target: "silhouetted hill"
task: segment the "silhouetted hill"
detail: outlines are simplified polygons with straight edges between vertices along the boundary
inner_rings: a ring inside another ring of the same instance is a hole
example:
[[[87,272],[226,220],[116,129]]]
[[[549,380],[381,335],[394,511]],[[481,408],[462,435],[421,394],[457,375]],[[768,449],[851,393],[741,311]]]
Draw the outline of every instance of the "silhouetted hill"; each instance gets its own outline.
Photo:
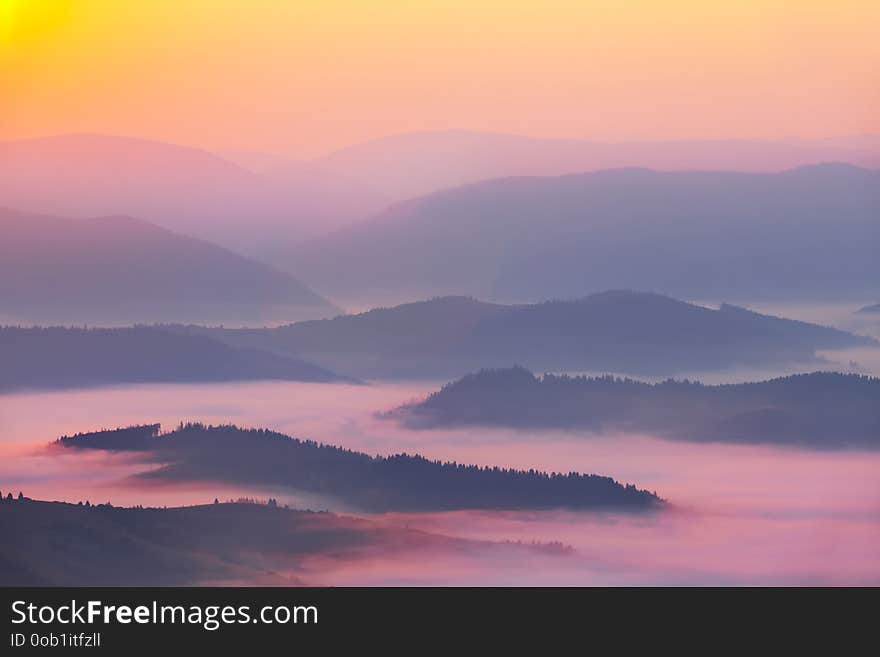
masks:
[[[147,327],[110,329],[44,328],[0,327],[0,391],[23,389],[50,389],[122,383],[165,382],[209,382],[272,379],[323,382],[344,380],[327,370],[302,360],[253,349],[235,348],[205,336],[180,334]]]
[[[706,385],[695,382],[670,380],[654,384],[611,377],[572,377],[547,374],[538,378],[522,367],[500,370],[486,370],[465,377],[430,395],[424,402],[402,408],[391,414],[416,427],[479,425],[524,428],[581,428],[593,431],[645,432],[675,439],[745,443],[768,443],[827,448],[855,447],[880,448],[880,379],[857,375],[819,372],[744,384]]]
[[[247,430],[232,426],[181,425],[171,433],[161,434],[159,424],[61,437],[58,442],[65,447],[141,452],[147,457],[167,464],[142,476],[175,481],[205,480],[282,486],[332,497],[367,511],[398,511],[476,509],[615,508],[635,510],[648,509],[661,504],[656,495],[597,475],[543,473],[430,461],[418,455],[400,454],[388,457],[378,457],[294,438],[267,430]]]
[[[125,323],[165,321],[192,321],[207,322],[271,320],[328,316],[335,307],[287,274],[204,241],[175,234],[141,220],[123,216],[77,219],[35,215],[0,207],[0,320],[45,323]]]
[[[880,294],[880,259],[875,256],[880,238],[880,171],[829,163],[770,174],[719,172],[660,172],[642,169],[622,169],[550,178],[504,178],[446,190],[395,205],[374,218],[315,241],[295,251],[293,271],[303,280],[335,298],[400,298],[455,293],[494,299],[527,300],[576,297],[611,288],[648,289],[685,298],[770,300],[863,298]]]
[[[508,134],[457,130],[402,133],[352,145],[318,159],[316,165],[360,181],[392,198],[408,198],[487,179],[515,176],[550,176],[623,167],[644,167],[660,170],[719,170],[753,172],[773,172],[808,164],[833,161],[872,167],[880,167],[880,146],[869,137],[807,142],[778,142],[735,140],[693,140],[658,142],[605,142],[585,140],[539,138]]]
[[[301,561],[312,554],[343,561],[357,558],[360,550],[381,548],[386,554],[406,550],[474,545],[470,542],[407,529],[383,526],[364,520],[323,513],[287,510],[273,505],[250,503],[229,503],[177,508],[125,508],[102,505],[84,506],[56,502],[0,500],[0,586],[186,586],[212,584],[249,584],[296,585],[307,583],[300,578],[317,576],[303,571]]]
[[[150,140],[97,134],[70,134],[43,138],[0,142],[0,205],[20,208],[34,212],[71,216],[130,215],[140,217],[174,231],[202,238],[257,257],[377,212],[387,204],[385,199],[362,184],[308,165],[287,164],[270,173],[258,174],[201,149]]]
[[[285,354],[296,354],[329,368],[363,378],[435,378],[439,376],[455,376],[484,367],[504,367],[513,362],[543,371],[608,371],[662,375],[739,366],[763,367],[814,361],[815,350],[877,345],[873,340],[826,327],[764,315],[727,304],[716,310],[653,294],[613,290],[574,301],[556,301],[530,305],[508,306],[484,303],[465,297],[448,297],[318,321],[307,321],[272,329],[209,329],[175,327],[175,330],[203,333],[238,346],[257,347]]]
[[[873,314],[880,313],[880,304],[876,304],[874,305],[869,305],[862,308],[856,312],[867,314]]]

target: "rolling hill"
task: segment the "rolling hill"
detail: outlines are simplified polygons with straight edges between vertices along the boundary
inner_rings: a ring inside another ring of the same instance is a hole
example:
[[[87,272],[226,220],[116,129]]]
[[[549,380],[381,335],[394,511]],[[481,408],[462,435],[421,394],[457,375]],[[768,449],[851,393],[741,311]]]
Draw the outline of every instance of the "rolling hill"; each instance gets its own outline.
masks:
[[[168,464],[140,475],[150,479],[176,482],[197,481],[218,481],[280,486],[327,496],[369,512],[480,509],[612,508],[639,511],[660,507],[663,501],[654,494],[603,476],[571,472],[567,474],[472,466],[450,462],[430,461],[418,455],[370,456],[366,454],[293,438],[273,431],[189,423],[163,434],[158,423],[61,437],[57,444],[69,449],[95,449],[139,453],[151,460]]]
[[[164,321],[236,322],[240,323],[326,316],[336,311],[331,304],[283,272],[210,243],[176,234],[144,221],[125,216],[72,219],[27,213],[0,207],[0,321],[9,322],[71,324],[125,324]]]
[[[598,431],[652,433],[666,438],[706,442],[763,443],[822,448],[880,448],[880,379],[857,375],[821,372],[783,377],[754,383],[705,385],[696,382],[667,380],[656,384],[610,377],[575,377],[548,375],[537,377],[523,367],[500,370],[485,370],[450,383],[423,401],[391,412],[412,427],[475,426],[500,426],[526,429],[559,428]]]
[[[163,383],[214,382],[252,380],[285,380],[323,382],[346,380],[322,368],[296,358],[282,356],[254,349],[241,349],[229,346],[206,336],[186,335],[145,327],[106,329],[0,327],[0,392],[34,389],[60,389],[124,383]]]
[[[511,306],[481,302],[468,297],[447,297],[322,320],[301,322],[272,329],[212,329],[176,326],[168,330],[205,334],[235,346],[257,348],[307,359],[337,371],[364,378],[430,378],[457,376],[485,367],[506,367],[515,362],[540,371],[596,371],[670,376],[679,373],[737,367],[767,368],[796,363],[817,363],[816,350],[877,346],[877,341],[831,328],[759,314],[728,303],[716,309],[694,305],[660,295],[627,291],[610,291],[575,300]]]

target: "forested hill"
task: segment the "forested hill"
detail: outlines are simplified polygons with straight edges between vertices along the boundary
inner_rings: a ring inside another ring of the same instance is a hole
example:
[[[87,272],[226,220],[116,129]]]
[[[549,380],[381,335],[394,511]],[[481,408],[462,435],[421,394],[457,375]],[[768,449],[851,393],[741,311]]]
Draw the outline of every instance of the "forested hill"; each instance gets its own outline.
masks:
[[[857,447],[880,448],[880,379],[860,375],[821,372],[783,377],[755,383],[706,385],[697,382],[669,380],[655,384],[613,377],[575,377],[546,374],[539,378],[522,367],[480,371],[445,386],[420,403],[405,407],[393,413],[412,426],[425,427],[474,425],[528,428],[581,428],[592,431],[646,432],[677,439],[745,443],[771,443],[822,448]]]
[[[0,500],[0,586],[190,586],[214,584],[241,585],[300,585],[314,582],[315,573],[302,568],[302,561],[312,554],[344,560],[357,558],[358,550],[377,548],[391,554],[404,550],[443,546],[460,549],[468,542],[414,530],[383,526],[376,522],[322,512],[289,510],[270,500],[268,504],[247,500],[174,508],[117,507],[106,504],[48,502],[25,499]]]
[[[58,442],[63,447],[143,452],[147,458],[169,464],[144,475],[156,479],[178,481],[206,480],[278,486],[324,495],[367,511],[395,511],[481,509],[613,508],[627,510],[645,510],[659,506],[661,501],[656,494],[596,474],[551,473],[469,465],[429,460],[417,455],[399,454],[387,457],[372,457],[366,454],[295,438],[263,429],[243,429],[233,426],[213,426],[191,423],[181,425],[169,433],[161,434],[159,425],[147,425],[61,437]]]

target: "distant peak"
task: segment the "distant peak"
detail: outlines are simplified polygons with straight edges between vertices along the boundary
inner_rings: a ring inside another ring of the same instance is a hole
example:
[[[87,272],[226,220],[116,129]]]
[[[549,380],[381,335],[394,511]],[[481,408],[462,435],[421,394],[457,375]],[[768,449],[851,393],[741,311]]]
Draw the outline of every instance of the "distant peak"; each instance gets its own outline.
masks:
[[[783,172],[781,174],[825,174],[837,172],[840,173],[867,173],[876,172],[874,170],[848,163],[837,161],[831,162],[821,162],[801,165]]]

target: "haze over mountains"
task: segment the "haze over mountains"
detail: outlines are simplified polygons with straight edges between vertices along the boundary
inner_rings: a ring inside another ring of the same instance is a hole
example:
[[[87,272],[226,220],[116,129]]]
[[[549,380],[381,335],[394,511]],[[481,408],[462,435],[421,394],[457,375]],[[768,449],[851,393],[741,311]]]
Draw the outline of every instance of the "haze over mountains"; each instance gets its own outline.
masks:
[[[880,169],[880,140],[869,135],[825,140],[780,142],[735,140],[645,141],[606,142],[590,140],[541,138],[499,133],[458,130],[401,133],[353,145],[315,160],[316,165],[358,181],[392,199],[404,199],[483,180],[515,176],[554,176],[624,167],[641,167],[665,171],[682,170],[718,170],[752,172],[775,172],[807,164],[839,162]]]
[[[361,185],[312,166],[287,164],[270,174],[258,174],[201,149],[136,138],[75,134],[34,139],[0,142],[0,205],[41,213],[83,217],[124,214],[148,220],[173,231],[205,239],[251,255],[273,253],[283,244],[288,245],[371,214],[384,206],[388,201]]]
[[[565,176],[498,179],[447,190],[399,204],[372,219],[352,226],[295,251],[293,262],[302,279],[336,299],[379,298],[388,300],[454,293],[517,301],[575,297],[610,288],[648,289],[690,299],[779,300],[862,299],[880,294],[880,261],[875,254],[880,238],[880,171],[835,164],[803,167],[778,173],[675,172],[623,169]]]
[[[338,372],[363,378],[429,378],[457,376],[485,367],[506,367],[514,363],[544,371],[606,371],[667,376],[679,373],[735,367],[768,367],[786,364],[816,362],[816,350],[878,346],[875,340],[830,328],[760,314],[729,304],[717,310],[682,302],[660,295],[627,291],[610,291],[575,300],[511,306],[487,303],[464,297],[444,297],[325,320],[305,321],[272,329],[230,329],[174,326],[167,329],[209,335],[228,344],[300,357]]]
[[[473,426],[500,426],[526,429],[547,428],[578,428],[593,431],[646,432],[674,439],[744,443],[767,443],[825,448],[859,447],[880,448],[880,379],[857,375],[821,372],[783,377],[763,382],[706,386],[696,382],[669,380],[654,384],[610,377],[535,376],[523,367],[498,370],[485,370],[449,384],[422,401],[391,413],[414,427]]]
[[[171,232],[136,218],[117,216],[74,219],[32,214],[0,207],[0,322],[50,323],[96,323],[125,324],[162,321],[242,322],[289,320],[296,317],[322,317],[336,312],[331,304],[283,272],[210,243]]]
[[[376,258],[370,253],[391,237],[384,226],[389,217],[416,215],[411,237],[440,245],[437,257],[422,266],[436,268],[445,244],[498,229],[499,213],[510,214],[504,194],[535,196],[519,210],[541,218],[540,225],[570,223],[573,211],[597,223],[621,220],[621,216],[596,216],[603,198],[578,198],[569,185],[541,192],[525,181],[490,184],[485,198],[475,198],[467,190],[452,191],[443,203],[434,198],[391,209],[348,238],[349,246],[318,250],[308,262],[299,263],[300,256],[312,254],[311,246],[299,252],[297,246],[377,215],[393,203],[465,184],[513,176],[555,176],[622,167],[645,167],[662,171],[709,170],[773,172],[806,164],[833,161],[880,168],[880,146],[870,137],[808,142],[691,141],[614,143],[536,138],[459,130],[400,134],[352,146],[309,161],[256,152],[223,152],[231,160],[201,149],[131,137],[79,134],[0,142],[0,205],[27,211],[64,216],[126,215],[141,218],[179,233],[205,239],[244,254],[265,259],[283,268],[307,276],[320,292],[348,291],[353,269]],[[490,282],[482,275],[472,288],[461,287],[459,279],[446,280],[441,269],[427,282],[423,272],[395,269],[418,256],[419,240],[386,265],[412,286],[409,294],[490,293],[497,283],[500,296],[511,292],[503,283],[509,272],[498,270],[498,249],[502,249],[511,268],[521,265],[514,257],[563,257],[542,240],[534,246],[550,253],[520,254],[505,241],[489,250],[484,238],[472,245],[473,257],[484,256]],[[712,216],[704,222],[709,231],[742,208],[723,207],[728,198],[714,198],[702,188],[715,184],[697,176],[681,184],[701,202],[691,211]],[[664,191],[643,190],[637,180],[630,199],[635,205],[619,209],[623,215],[664,208]],[[759,208],[767,199],[735,186],[728,195]],[[364,285],[383,289],[389,283],[367,266]],[[629,280],[601,283],[596,288],[634,285]],[[665,215],[652,213],[641,220],[663,224]],[[417,225],[423,220],[435,225],[436,236]],[[326,276],[327,269],[342,268],[338,276]],[[333,259],[340,253],[350,260],[340,264]],[[509,185],[527,187],[517,193],[506,189]],[[508,228],[518,222],[514,215],[506,218]],[[683,294],[672,286],[659,291]],[[639,255],[622,252],[621,260]],[[498,199],[492,189],[504,186]],[[560,277],[579,272],[562,270]]]

